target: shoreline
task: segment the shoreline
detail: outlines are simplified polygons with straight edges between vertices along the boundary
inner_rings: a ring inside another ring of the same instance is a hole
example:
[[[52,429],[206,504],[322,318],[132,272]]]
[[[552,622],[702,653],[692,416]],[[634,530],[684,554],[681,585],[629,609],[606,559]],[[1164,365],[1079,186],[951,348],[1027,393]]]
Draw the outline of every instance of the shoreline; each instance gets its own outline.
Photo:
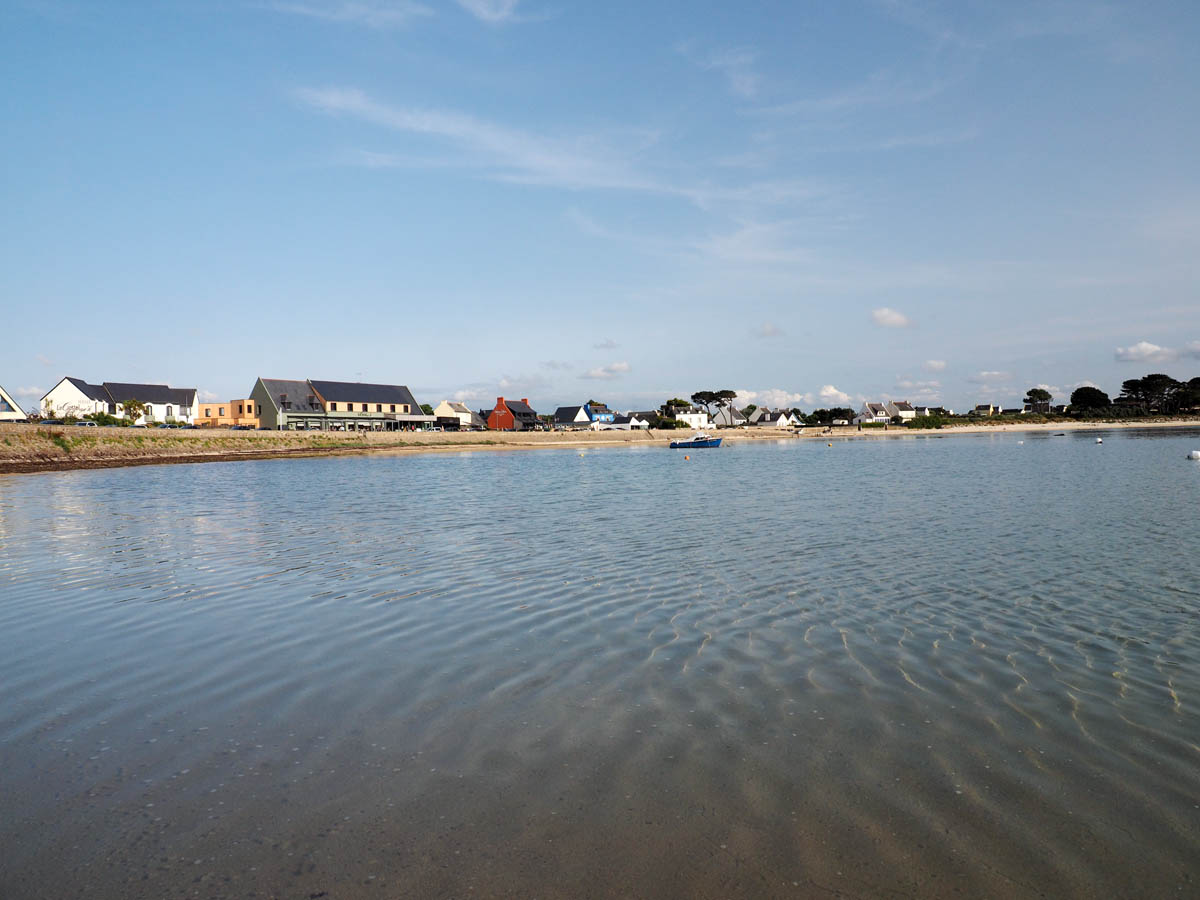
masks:
[[[328,433],[298,432],[159,431],[104,431],[63,426],[0,425],[0,475],[38,473],[150,465],[185,464],[335,456],[378,452],[413,453],[647,446],[664,446],[687,431],[528,432],[424,432],[368,433],[330,438]],[[723,429],[717,433],[730,443],[789,440],[844,440],[958,436],[962,435],[1200,428],[1200,419],[982,424],[951,425],[940,429],[910,430],[902,426],[859,431],[856,426],[839,426],[827,434],[820,426],[808,426],[801,435],[744,429]]]

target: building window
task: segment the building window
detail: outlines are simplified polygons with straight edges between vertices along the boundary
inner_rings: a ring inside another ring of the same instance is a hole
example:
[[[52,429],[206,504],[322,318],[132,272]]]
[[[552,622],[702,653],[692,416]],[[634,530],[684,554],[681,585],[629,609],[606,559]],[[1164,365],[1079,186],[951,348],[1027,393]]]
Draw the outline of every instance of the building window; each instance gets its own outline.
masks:
[[[330,410],[333,411],[337,411],[337,403],[335,402],[331,402],[330,405]]]
[[[262,410],[262,409],[261,405],[257,405],[257,415],[261,416]]]
[[[211,417],[211,408],[205,408],[204,413],[205,417]]]
[[[403,411],[406,415],[407,414],[411,412],[410,407],[408,404],[404,404],[403,407]]]
[[[396,405],[391,403],[390,408],[390,412],[395,413],[396,411]]]
[[[224,407],[220,407],[218,411],[218,416],[223,417],[225,414],[225,409]]]
[[[362,405],[361,403],[362,411],[364,412],[368,412],[368,404],[364,403]]]
[[[238,415],[241,416],[243,412],[243,407],[240,403],[237,408],[238,410]]]
[[[377,404],[376,407],[376,412],[382,412],[382,404]]]

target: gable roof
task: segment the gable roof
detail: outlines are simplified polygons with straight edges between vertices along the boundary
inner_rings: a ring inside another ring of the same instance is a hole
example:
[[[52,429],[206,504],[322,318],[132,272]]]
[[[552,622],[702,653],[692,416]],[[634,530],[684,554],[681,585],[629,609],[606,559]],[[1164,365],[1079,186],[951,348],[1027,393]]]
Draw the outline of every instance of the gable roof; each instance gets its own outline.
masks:
[[[456,413],[472,414],[468,407],[463,403],[459,401],[446,401],[447,405]]]
[[[345,401],[350,402],[365,402],[409,405],[410,409],[417,410],[419,405],[407,387],[402,385],[393,385],[309,380],[308,382],[319,396],[329,402]]]
[[[89,399],[96,401],[107,403],[112,402],[112,399],[103,386],[92,385],[82,380],[68,376],[63,379],[69,382],[74,386]]]
[[[0,386],[0,402],[4,403],[11,407],[11,411],[19,414],[23,417],[26,415],[25,412],[13,397],[6,392],[2,386]],[[0,409],[0,413],[6,410]]]
[[[579,415],[583,410],[583,406],[562,406],[556,409],[554,416],[556,424],[570,424],[581,421],[587,421],[587,416],[582,420],[579,419]],[[510,404],[510,401],[505,402]]]
[[[310,404],[309,397],[313,395],[313,390],[307,381],[303,381],[259,378],[276,410],[282,410],[281,400],[286,400],[289,405],[287,412],[324,412],[323,406],[317,400]]]
[[[505,399],[504,404],[514,415],[523,416],[537,416],[536,412],[527,404],[519,400],[511,400]]]
[[[112,402],[122,404],[128,400],[135,399],[144,403],[169,404],[184,406],[192,406],[196,392],[195,388],[175,389],[166,385],[105,382],[103,386]]]
[[[913,411],[913,406],[907,401],[893,401],[892,405],[901,411]]]

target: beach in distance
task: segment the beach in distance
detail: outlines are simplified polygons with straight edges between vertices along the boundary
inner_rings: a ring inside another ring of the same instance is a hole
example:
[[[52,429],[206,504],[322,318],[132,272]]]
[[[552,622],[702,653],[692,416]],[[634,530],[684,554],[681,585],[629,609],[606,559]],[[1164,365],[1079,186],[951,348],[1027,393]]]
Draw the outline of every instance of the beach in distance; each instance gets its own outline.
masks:
[[[0,474],[44,472],[159,464],[214,462],[376,452],[428,452],[640,446],[666,446],[668,442],[692,434],[687,430],[460,432],[373,432],[233,431],[226,429],[100,429],[71,426],[0,425]],[[1200,426],[1200,419],[1166,418],[1151,420],[954,424],[938,429],[922,429],[843,426],[834,427],[808,426],[797,432],[781,429],[755,428],[726,428],[715,432],[727,443],[755,441],[932,438],[978,434],[1011,433],[1055,434],[1060,432],[1147,429],[1186,429]]]

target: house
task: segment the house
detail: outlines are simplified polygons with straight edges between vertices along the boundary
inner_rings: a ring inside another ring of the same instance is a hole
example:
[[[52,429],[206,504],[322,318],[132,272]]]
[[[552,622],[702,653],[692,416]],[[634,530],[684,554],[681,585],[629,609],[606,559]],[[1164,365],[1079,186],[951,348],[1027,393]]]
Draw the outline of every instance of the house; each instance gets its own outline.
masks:
[[[261,404],[251,398],[246,398],[223,402],[199,404],[195,424],[204,427],[222,427],[237,426],[257,428],[260,423]]]
[[[402,385],[306,380],[302,381],[258,378],[251,393],[262,426],[274,430],[393,431],[429,428],[437,418],[424,413],[409,389]]]
[[[506,401],[504,397],[498,397],[496,405],[487,418],[487,425],[490,430],[498,430],[511,431],[540,429],[542,425],[537,413],[530,407],[527,398],[523,398],[519,401],[511,400]]]
[[[606,404],[591,401],[585,405],[584,409],[591,422],[596,423],[608,423],[613,421],[615,417],[615,412],[609,409]]]
[[[1000,407],[989,403],[985,404],[976,405],[969,415],[976,416],[991,416],[1001,413]]]
[[[123,417],[125,403],[135,400],[145,405],[145,412],[134,420],[135,425],[156,421],[193,423],[196,409],[196,388],[176,389],[162,384],[149,384],[105,382],[99,386],[71,377],[65,377],[42,398],[40,406],[43,415],[50,417],[74,416],[79,417],[101,413]]]
[[[4,422],[23,421],[27,418],[25,413],[13,397],[6,392],[2,386],[0,386],[0,422]]]
[[[902,422],[906,422],[910,421],[916,417],[916,412],[913,406],[907,401],[892,401],[890,400],[885,403],[885,408],[891,418],[899,418]]]
[[[891,415],[883,403],[865,402],[862,408],[853,420],[853,424],[885,424],[891,422]]]
[[[655,410],[650,411],[632,411],[628,413],[634,421],[643,423],[640,427],[651,428],[662,416],[662,412]]]
[[[554,427],[561,429],[585,429],[591,424],[592,420],[589,415],[586,405],[581,406],[561,406],[554,412]]]
[[[451,417],[458,418],[458,430],[482,430],[487,428],[486,419],[477,413],[472,411],[463,402],[443,400],[434,410],[435,417],[439,420]]]
[[[753,423],[757,427],[763,427],[785,429],[803,424],[787,411],[773,411],[763,408],[762,413]],[[761,410],[755,410],[756,415]]]
[[[667,406],[667,416],[691,428],[699,430],[712,427],[712,423],[706,411],[692,407],[684,407]]]
[[[712,420],[717,427],[739,427],[749,424],[746,416],[740,411],[731,405],[721,405],[718,409]]]

